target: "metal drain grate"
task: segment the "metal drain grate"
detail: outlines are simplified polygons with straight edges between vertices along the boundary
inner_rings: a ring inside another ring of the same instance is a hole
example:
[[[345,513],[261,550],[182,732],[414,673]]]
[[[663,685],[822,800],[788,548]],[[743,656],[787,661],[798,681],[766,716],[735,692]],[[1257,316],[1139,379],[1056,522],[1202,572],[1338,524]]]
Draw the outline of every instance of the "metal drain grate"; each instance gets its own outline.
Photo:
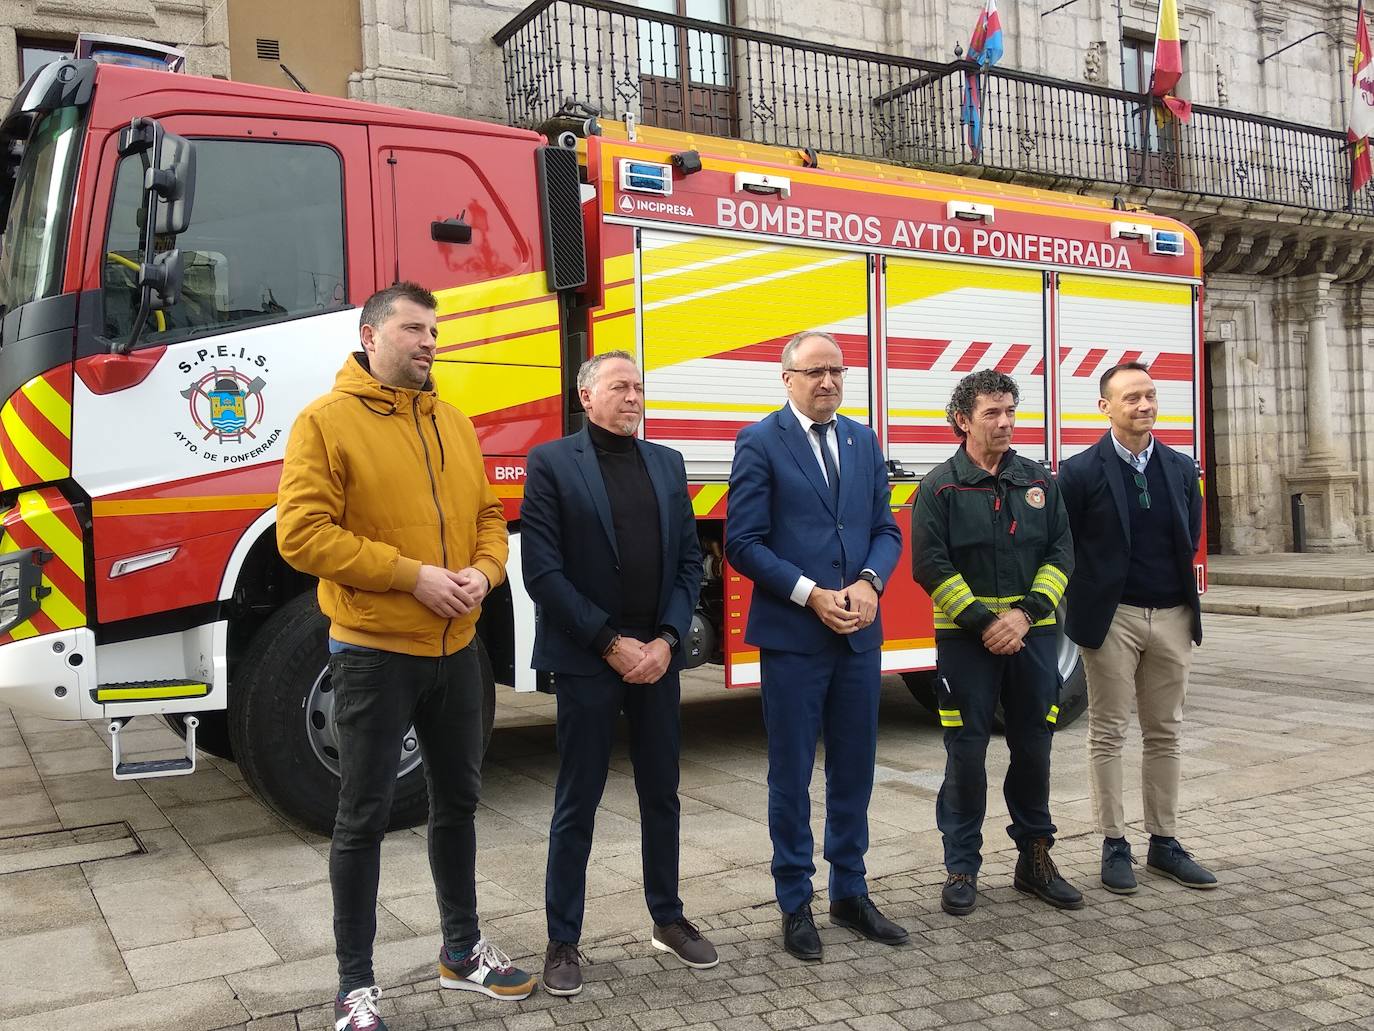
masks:
[[[0,875],[145,853],[145,849],[136,833],[123,821],[85,827],[18,835],[0,839]]]

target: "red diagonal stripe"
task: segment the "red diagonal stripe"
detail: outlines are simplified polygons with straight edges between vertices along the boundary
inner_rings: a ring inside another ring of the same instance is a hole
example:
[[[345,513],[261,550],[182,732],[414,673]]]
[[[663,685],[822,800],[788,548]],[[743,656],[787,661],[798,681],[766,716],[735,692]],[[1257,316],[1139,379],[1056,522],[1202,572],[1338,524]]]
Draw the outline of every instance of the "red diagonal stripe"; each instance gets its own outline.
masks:
[[[44,414],[21,390],[15,392],[11,399],[11,403],[17,415],[39,442],[57,459],[70,469],[70,440],[66,433],[66,429],[55,426]]]
[[[973,370],[978,362],[990,348],[992,342],[973,342],[954,366],[952,371],[959,372],[969,372]]]
[[[43,374],[43,378],[69,405],[72,401],[72,376],[69,368],[60,368]]]
[[[1121,361],[1121,364],[1126,364],[1132,362],[1139,362],[1142,354],[1142,351],[1128,351],[1123,354]]]
[[[1172,381],[1191,381],[1193,377],[1193,359],[1191,355],[1174,353],[1163,353],[1150,365],[1150,374],[1153,379]]]
[[[20,486],[39,482],[39,476],[20,456],[7,433],[0,432],[0,451]]]
[[[42,574],[81,611],[85,612],[86,592],[84,581],[78,573],[72,570],[55,554],[52,559],[42,566]],[[17,521],[6,525],[5,529],[20,549],[33,548],[40,548],[53,555],[53,552],[31,528],[22,522]]]
[[[1043,358],[1037,362],[1031,373],[1032,376],[1040,376],[1044,374],[1045,368],[1045,363]]]
[[[889,368],[919,371],[929,371],[950,346],[952,341],[926,338],[904,337],[890,337],[887,346],[888,362]]]
[[[1088,377],[1092,375],[1099,364],[1107,353],[1105,349],[1091,348],[1082,361],[1071,375],[1077,377]]]
[[[1011,373],[1020,361],[1030,351],[1030,345],[1026,344],[1013,345],[996,366],[996,371],[1007,374]]]
[[[747,361],[779,363],[783,348],[791,338],[790,334],[733,349],[719,352],[705,357]],[[868,363],[868,339],[865,334],[835,333],[835,337],[840,345],[844,363],[850,367],[866,367]]]
[[[55,517],[78,539],[82,539],[82,531],[75,512],[68,503],[57,488],[46,488],[38,493],[51,513]]]

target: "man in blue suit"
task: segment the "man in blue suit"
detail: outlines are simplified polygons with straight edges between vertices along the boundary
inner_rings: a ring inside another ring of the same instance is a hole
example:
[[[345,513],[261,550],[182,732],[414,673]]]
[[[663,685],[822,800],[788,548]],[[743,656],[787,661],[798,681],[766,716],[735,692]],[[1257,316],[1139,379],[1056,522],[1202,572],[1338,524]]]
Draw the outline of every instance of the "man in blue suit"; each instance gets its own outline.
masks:
[[[1129,361],[1109,369],[1101,376],[1099,407],[1111,425],[1097,444],[1062,463],[1058,479],[1073,533],[1076,564],[1066,592],[1068,636],[1082,648],[1088,683],[1089,711],[1088,745],[1095,816],[1103,838],[1101,880],[1110,892],[1129,895],[1137,890],[1122,798],[1122,750],[1133,702],[1137,711],[1143,739],[1142,784],[1145,829],[1150,835],[1146,869],[1194,889],[1215,888],[1216,877],[1193,859],[1176,838],[1183,712],[1194,644],[1202,642],[1201,611],[1192,565],[1202,534],[1203,506],[1194,460],[1169,448],[1151,433],[1158,415],[1157,390],[1146,365]]]
[[[699,595],[703,567],[682,455],[634,437],[643,415],[643,384],[631,354],[614,350],[585,361],[576,380],[588,423],[582,431],[531,450],[521,512],[521,553],[524,582],[537,608],[533,668],[552,672],[557,699],[557,735],[560,757],[546,873],[546,912],[549,940],[542,979],[547,993],[571,996],[582,990],[580,939],[595,814],[603,792],[619,713],[625,711],[641,821],[645,899],[653,921],[652,944],[696,969],[716,966],[717,951],[685,917],[679,894],[679,674],[682,652]]]
[[[818,736],[824,735],[827,803],[824,854],[830,865],[830,919],[875,941],[900,945],[908,931],[884,917],[867,895],[864,859],[868,844],[868,811],[875,761],[882,639],[878,600],[901,551],[901,534],[892,516],[886,465],[873,431],[836,413],[842,400],[845,369],[841,347],[829,333],[802,332],[788,342],[781,357],[788,404],[738,435],[731,474],[725,548],[732,566],[755,583],[745,641],[760,649],[763,706],[769,749],[769,824],[774,852],[772,866],[786,950],[801,959],[820,960],[821,945],[810,908],[814,868],[809,793]]]

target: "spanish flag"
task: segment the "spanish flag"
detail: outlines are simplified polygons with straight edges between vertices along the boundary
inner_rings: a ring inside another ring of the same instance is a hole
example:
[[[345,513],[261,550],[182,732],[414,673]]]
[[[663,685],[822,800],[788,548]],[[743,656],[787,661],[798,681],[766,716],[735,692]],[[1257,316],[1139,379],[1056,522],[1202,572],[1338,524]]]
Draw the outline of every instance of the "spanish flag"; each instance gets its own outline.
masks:
[[[1173,96],[1172,92],[1182,76],[1182,53],[1178,19],[1177,0],[1161,0],[1158,12],[1153,68],[1150,86],[1150,94],[1161,99],[1163,106],[1183,123],[1187,123],[1191,116],[1191,103]]]
[[[1352,193],[1359,192],[1374,176],[1369,149],[1369,137],[1374,131],[1374,62],[1371,58],[1371,42],[1362,2],[1357,5],[1357,19],[1352,81],[1353,85],[1348,136],[1351,147],[1352,168],[1351,181]]]

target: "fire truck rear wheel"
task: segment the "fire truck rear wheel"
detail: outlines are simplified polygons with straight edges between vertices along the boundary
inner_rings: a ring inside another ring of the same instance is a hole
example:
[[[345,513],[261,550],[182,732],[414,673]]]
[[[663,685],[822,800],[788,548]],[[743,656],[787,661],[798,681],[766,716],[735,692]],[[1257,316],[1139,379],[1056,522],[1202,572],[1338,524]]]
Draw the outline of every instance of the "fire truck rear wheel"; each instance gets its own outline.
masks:
[[[284,819],[326,836],[332,834],[339,784],[336,750],[331,757],[333,705],[328,683],[327,620],[319,609],[313,590],[292,600],[271,616],[256,633],[239,664],[229,695],[229,726],[234,755],[247,782],[260,799]],[[391,816],[391,829],[413,826],[427,819],[427,790],[412,731],[402,745],[402,769],[398,779]]]
[[[1087,707],[1087,686],[1086,675],[1082,659],[1076,648],[1070,645],[1071,653],[1061,643],[1061,672],[1068,666],[1068,672],[1064,679],[1059,703],[1060,707],[1056,727],[1061,730],[1071,724],[1085,712]],[[933,715],[937,709],[934,685],[934,670],[901,674],[907,687],[915,700]],[[994,728],[999,732],[1006,730],[1000,702],[994,716]]]

